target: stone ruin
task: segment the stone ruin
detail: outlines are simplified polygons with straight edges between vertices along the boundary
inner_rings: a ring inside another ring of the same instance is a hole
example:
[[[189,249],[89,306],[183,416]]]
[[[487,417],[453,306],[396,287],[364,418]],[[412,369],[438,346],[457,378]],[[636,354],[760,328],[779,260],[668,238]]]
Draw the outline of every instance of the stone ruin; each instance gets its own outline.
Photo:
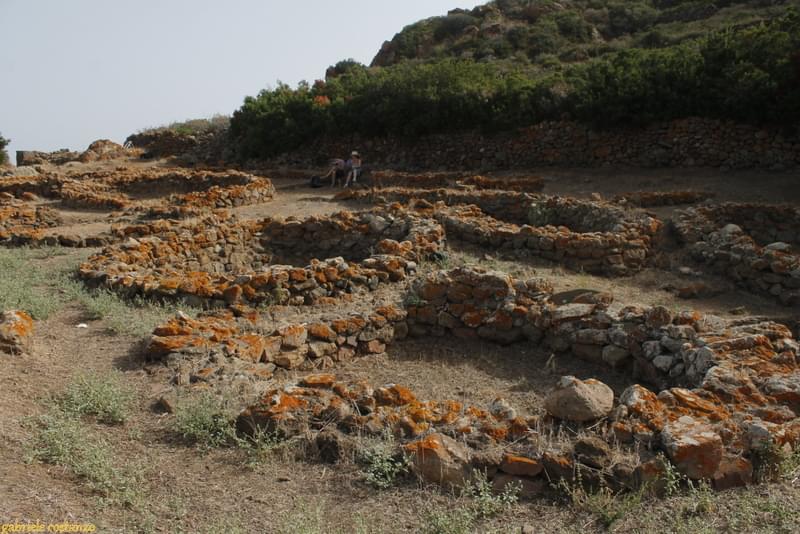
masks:
[[[719,205],[703,206],[686,209],[673,224],[682,241],[688,245],[691,256],[714,271],[724,275],[746,289],[776,297],[782,304],[795,307],[800,306],[800,232],[800,210],[793,206],[773,206],[757,204],[742,204],[724,203]]]
[[[152,168],[133,171],[123,168],[114,171],[71,172],[63,176],[44,174],[38,176],[5,179],[0,182],[0,243],[18,246],[46,246],[59,245],[72,247],[101,246],[117,241],[125,233],[114,231],[88,236],[54,233],[61,220],[54,208],[115,212],[118,219],[149,219],[160,218],[181,219],[206,216],[215,211],[271,201],[276,191],[270,179],[235,171],[222,172],[175,169]]]
[[[16,165],[20,167],[46,164],[55,165],[62,165],[73,162],[80,162],[85,163],[97,161],[105,161],[126,158],[138,157],[142,151],[126,148],[110,140],[105,139],[95,141],[83,152],[76,152],[63,149],[49,153],[37,151],[16,151]]]
[[[407,202],[420,212],[441,222],[450,238],[479,245],[486,248],[511,250],[561,263],[574,270],[613,275],[623,275],[638,271],[645,265],[663,226],[660,221],[642,212],[628,211],[610,203],[512,192],[431,190],[418,192],[411,190],[389,188],[375,192],[359,191],[342,194],[340,198],[403,202]]]
[[[765,451],[797,446],[800,435],[800,374],[797,343],[786,325],[752,318],[724,320],[716,316],[615,303],[613,295],[589,290],[556,294],[544,279],[517,280],[501,272],[474,269],[434,270],[429,262],[445,258],[445,239],[552,261],[572,268],[611,276],[632,274],[645,266],[659,247],[665,227],[655,216],[628,207],[703,202],[707,194],[695,192],[629,194],[609,202],[537,195],[535,183],[513,192],[479,177],[461,179],[455,190],[432,185],[451,176],[402,177],[408,187],[344,191],[338,199],[372,201],[377,207],[319,217],[240,220],[227,209],[273,199],[274,189],[269,179],[243,173],[152,169],[16,178],[0,182],[0,244],[104,246],[79,267],[78,276],[92,287],[104,287],[128,297],[181,301],[206,310],[194,318],[180,313],[155,329],[145,352],[175,386],[189,389],[236,386],[248,401],[236,424],[244,434],[264,430],[287,437],[304,436],[334,462],[354,435],[393,435],[417,474],[429,481],[458,487],[481,470],[497,490],[518,483],[527,497],[541,493],[560,480],[625,490],[656,482],[666,469],[661,453],[690,479],[709,479],[718,490],[750,483]],[[524,416],[503,398],[481,407],[449,399],[421,400],[405,386],[349,382],[335,376],[337,364],[385,352],[388,346],[407,338],[448,339],[536,347],[560,359],[576,358],[607,367],[632,381],[618,395],[598,380],[563,377],[545,400],[543,413]],[[796,305],[800,217],[793,207],[719,204],[686,208],[672,225],[693,256],[751,289],[776,295],[784,304]],[[54,232],[61,221],[46,201],[77,209],[112,210],[121,222],[102,235],[73,241]],[[13,310],[0,318],[0,350],[16,354],[30,351],[31,318]],[[288,372],[316,373],[282,386]]]
[[[28,204],[0,197],[0,244],[15,246],[29,245],[45,238],[44,230],[56,227],[62,223],[60,216],[54,211],[45,207],[33,207]]]
[[[719,489],[751,483],[754,465],[765,447],[795,446],[800,438],[798,345],[785,325],[747,320],[732,322],[692,312],[673,314],[663,307],[623,306],[612,312],[613,297],[590,291],[565,297],[554,294],[545,280],[515,280],[502,273],[460,269],[434,272],[413,281],[404,310],[393,305],[335,320],[274,325],[256,311],[240,308],[207,314],[194,320],[181,315],[156,329],[148,352],[173,368],[175,383],[213,383],[224,380],[258,381],[270,376],[278,368],[308,370],[329,368],[352,357],[382,352],[387,344],[408,336],[459,337],[505,344],[523,343],[543,346],[557,354],[603,364],[653,387],[632,384],[615,399],[612,390],[600,382],[565,377],[545,401],[546,414],[524,418],[506,401],[499,399],[487,407],[468,406],[453,400],[424,401],[402,386],[341,383],[333,374],[311,375],[290,386],[268,389],[239,416],[238,428],[246,433],[261,429],[289,437],[324,431],[327,442],[340,443],[354,433],[379,435],[389,431],[411,457],[416,472],[431,482],[462,484],[474,469],[484,471],[497,488],[516,481],[532,496],[562,478],[628,490],[656,479],[665,467],[654,453],[661,450],[686,477],[710,480]],[[591,422],[583,437],[554,447],[541,437],[561,427]],[[627,451],[629,460],[614,461],[610,449],[614,447]]]
[[[108,247],[92,257],[80,267],[79,275],[90,284],[134,295],[163,299],[177,299],[205,308],[223,307],[232,304],[319,304],[328,298],[361,289],[374,290],[381,283],[400,281],[415,270],[419,259],[437,252],[443,244],[444,234],[438,223],[403,210],[376,211],[359,213],[342,212],[329,218],[310,217],[304,220],[294,219],[239,222],[211,217],[198,223],[167,225],[162,223],[132,227],[139,237],[130,234],[125,242]],[[312,251],[330,259],[320,261]],[[284,261],[297,261],[297,265],[285,265]]]
[[[527,192],[540,192],[544,187],[545,183],[543,178],[536,176],[514,177],[488,177],[480,175],[464,175],[464,173],[450,172],[409,173],[394,171],[376,171],[369,176],[369,180],[375,185],[379,185],[383,188],[442,189],[443,188],[459,190],[489,190]]]

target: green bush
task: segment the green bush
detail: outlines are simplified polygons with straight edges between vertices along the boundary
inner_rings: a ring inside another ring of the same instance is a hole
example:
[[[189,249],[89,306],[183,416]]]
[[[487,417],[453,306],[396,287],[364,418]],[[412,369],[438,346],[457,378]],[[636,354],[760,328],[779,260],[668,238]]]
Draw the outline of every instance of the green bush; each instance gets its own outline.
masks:
[[[457,37],[463,33],[464,29],[472,25],[480,23],[476,18],[466,14],[460,13],[446,16],[439,19],[436,29],[434,31],[434,39],[441,40],[453,37]]]
[[[397,478],[408,472],[408,460],[397,448],[391,434],[387,434],[382,441],[377,442],[361,451],[359,460],[361,464],[365,479],[369,484],[378,489],[387,489],[393,486]]]
[[[8,155],[5,149],[10,143],[10,139],[5,139],[0,133],[0,165],[8,163]]]
[[[268,157],[297,148],[320,137],[358,133],[365,136],[413,136],[468,130],[501,131],[567,115],[602,127],[623,124],[641,124],[689,116],[701,116],[755,123],[797,124],[800,119],[800,20],[793,9],[780,19],[740,30],[727,30],[667,48],[604,50],[602,56],[562,68],[544,60],[536,67],[498,61],[486,62],[450,58],[429,62],[404,62],[387,68],[353,68],[336,77],[312,86],[304,82],[294,89],[284,84],[246,99],[243,106],[235,112],[231,122],[231,135],[241,158]],[[476,53],[499,56],[523,42],[530,48],[532,58],[541,58],[561,36],[557,22],[550,16],[540,18],[536,24]],[[641,3],[616,6],[617,18],[650,16]],[[569,57],[582,58],[587,52],[575,47]]]

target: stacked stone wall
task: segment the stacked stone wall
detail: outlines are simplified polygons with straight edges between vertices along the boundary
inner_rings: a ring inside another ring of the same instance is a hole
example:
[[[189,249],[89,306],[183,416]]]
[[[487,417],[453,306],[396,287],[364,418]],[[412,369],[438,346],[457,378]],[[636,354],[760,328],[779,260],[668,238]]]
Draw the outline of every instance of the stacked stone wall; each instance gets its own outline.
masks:
[[[368,164],[398,169],[437,169],[450,170],[532,168],[544,166],[592,167],[613,166],[656,167],[715,167],[725,169],[753,168],[779,170],[795,168],[800,162],[800,136],[770,129],[709,119],[690,118],[652,125],[642,128],[628,128],[600,131],[575,122],[546,122],[516,131],[495,135],[472,133],[437,135],[411,139],[384,138],[380,139],[321,139],[293,152],[274,159],[273,164],[298,163],[323,164],[325,158],[348,153],[355,147],[361,151]]]
[[[773,296],[786,306],[800,307],[800,210],[792,206],[772,206],[745,204],[722,204],[717,206],[690,208],[682,212],[674,224],[676,231],[683,241],[688,244],[691,255],[713,271],[724,275],[751,291]]]
[[[202,307],[215,307],[239,303],[250,304],[312,304],[360,289],[375,290],[380,283],[399,282],[416,269],[416,259],[437,252],[443,243],[443,230],[434,222],[400,210],[390,213],[378,210],[354,215],[344,212],[328,218],[319,218],[239,222],[210,218],[195,224],[173,224],[162,221],[125,230],[127,241],[108,247],[81,266],[79,275],[92,285],[99,285],[131,295],[141,295],[153,298],[184,300]],[[338,256],[323,260],[312,259],[306,266],[274,265],[272,250],[276,237],[279,244],[295,251],[313,243],[317,244],[325,241],[319,233],[326,228],[330,230],[329,239],[338,239]],[[348,262],[341,256],[364,247],[363,239],[374,245],[374,251],[367,257]],[[398,235],[392,228],[393,220],[406,232],[401,243],[386,237]],[[363,232],[372,228],[374,233],[368,240]]]

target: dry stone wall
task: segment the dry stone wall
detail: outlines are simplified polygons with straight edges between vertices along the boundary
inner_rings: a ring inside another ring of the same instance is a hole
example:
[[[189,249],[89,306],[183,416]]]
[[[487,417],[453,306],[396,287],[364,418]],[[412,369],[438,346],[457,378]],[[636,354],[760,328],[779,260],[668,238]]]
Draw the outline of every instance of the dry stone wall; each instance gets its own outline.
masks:
[[[389,187],[395,187],[421,189],[438,189],[442,188],[457,189],[514,191],[535,193],[541,191],[544,187],[544,179],[538,176],[516,177],[487,177],[479,175],[463,175],[465,173],[449,172],[408,173],[386,170],[371,172],[369,178],[371,184],[382,188]]]
[[[33,205],[41,197],[60,200],[60,206],[75,209],[120,212],[115,215],[131,218],[167,218],[176,219],[207,216],[217,210],[267,202],[274,198],[275,190],[270,179],[234,171],[220,172],[161,169],[156,168],[133,171],[124,168],[120,170],[85,173],[71,173],[64,177],[45,174],[37,177],[16,178],[0,181],[0,243],[13,246],[59,245],[72,247],[103,246],[141,230],[141,227],[128,233],[112,226],[112,231],[86,236],[42,231],[60,225],[60,218],[50,208]]]
[[[798,346],[785,325],[753,321],[728,322],[691,312],[673,314],[664,308],[624,307],[615,313],[610,312],[611,295],[588,292],[571,296],[553,295],[546,281],[517,281],[502,273],[460,269],[448,272],[434,272],[416,281],[408,298],[407,318],[398,313],[392,330],[416,336],[455,336],[499,342],[544,344],[557,353],[591,360],[631,373],[656,385],[656,392],[637,384],[627,388],[615,399],[612,391],[596,381],[564,377],[546,403],[550,416],[521,417],[509,403],[499,398],[486,408],[466,406],[456,401],[422,401],[403,386],[340,383],[334,375],[312,375],[293,386],[270,390],[239,416],[239,429],[248,433],[260,428],[289,435],[327,428],[344,434],[392,432],[412,459],[414,470],[429,481],[462,485],[474,469],[485,471],[496,486],[518,481],[535,493],[561,478],[623,489],[646,483],[664,473],[664,465],[645,453],[634,466],[612,461],[608,448],[611,441],[641,451],[660,450],[690,479],[710,479],[718,490],[751,482],[754,461],[765,447],[796,446],[800,440],[800,369],[797,362]],[[544,427],[558,423],[552,418],[565,418],[593,425],[590,435],[557,450],[539,440]],[[585,402],[589,419],[556,408],[568,399]],[[433,466],[451,465],[446,474]],[[489,454],[499,446],[505,454]]]
[[[62,223],[61,219],[55,211],[45,207],[36,207],[12,200],[0,200],[0,244],[14,246],[35,245],[45,239],[44,229],[52,228]]]
[[[338,195],[342,198],[408,202],[417,211],[440,222],[450,237],[494,249],[513,249],[562,263],[572,269],[614,275],[625,275],[639,270],[644,266],[656,243],[663,225],[660,221],[640,211],[628,210],[608,203],[512,192],[428,190],[420,191],[393,188],[374,192],[361,191]]]
[[[239,222],[212,217],[194,224],[174,224],[160,221],[150,225],[140,225],[127,230],[128,241],[108,247],[81,266],[79,275],[88,282],[132,295],[183,300],[205,308],[237,303],[253,304],[312,304],[360,289],[375,290],[379,284],[400,281],[415,270],[417,259],[436,252],[443,244],[444,234],[437,223],[402,210],[392,211],[375,210],[358,214],[344,212],[328,218],[317,218]],[[275,252],[282,253],[282,246],[294,252],[307,249],[313,243],[316,250],[334,250],[340,255],[323,260],[313,259],[298,266],[274,264]],[[368,257],[361,257],[367,243],[375,249]],[[338,244],[334,249],[316,248],[329,242]],[[343,259],[352,254],[356,254],[354,262]],[[400,243],[390,237],[401,237]]]
[[[544,166],[595,167],[608,166],[661,167],[715,167],[725,169],[754,168],[780,170],[795,168],[800,162],[800,137],[773,130],[709,119],[690,118],[651,125],[644,128],[630,128],[596,131],[582,124],[567,121],[547,122],[513,132],[494,135],[475,133],[437,135],[411,139],[322,139],[275,159],[276,164],[294,163],[321,164],[320,155],[348,154],[355,146],[361,150],[367,163],[399,169],[441,169],[450,170],[532,168]]]
[[[730,278],[749,290],[773,296],[783,304],[794,307],[800,307],[800,233],[800,210],[792,206],[772,206],[745,204],[723,204],[716,206],[702,206],[685,210],[674,223],[675,229],[683,241],[688,244],[692,256],[712,269]]]
[[[530,254],[561,263],[571,269],[616,275],[623,275],[640,270],[645,264],[661,224],[658,220],[642,215],[637,219],[625,215],[621,210],[605,205],[577,201],[570,199],[550,198],[530,204],[528,215],[530,223],[520,226],[502,222],[487,216],[475,206],[465,206],[446,209],[434,208],[435,217],[442,222],[451,237],[493,248],[523,250]]]
[[[334,319],[319,318],[303,322],[286,322],[278,323],[251,309],[234,307],[229,310],[204,313],[195,319],[180,314],[154,330],[148,349],[149,358],[163,361],[174,372],[172,381],[179,386],[199,382],[215,384],[230,379],[238,373],[243,373],[244,382],[269,379],[277,368],[306,370],[325,369],[359,356],[384,352],[388,343],[406,336],[405,311],[395,306],[379,306],[369,312],[353,312]]]
[[[520,224],[527,224],[530,205],[541,196],[522,192],[504,191],[486,191],[439,189],[428,190],[423,189],[395,188],[391,187],[374,191],[353,189],[345,190],[335,196],[336,200],[362,200],[372,202],[394,202],[424,207],[430,207],[433,203],[442,202],[447,206],[464,205],[475,205],[487,214],[505,221]]]

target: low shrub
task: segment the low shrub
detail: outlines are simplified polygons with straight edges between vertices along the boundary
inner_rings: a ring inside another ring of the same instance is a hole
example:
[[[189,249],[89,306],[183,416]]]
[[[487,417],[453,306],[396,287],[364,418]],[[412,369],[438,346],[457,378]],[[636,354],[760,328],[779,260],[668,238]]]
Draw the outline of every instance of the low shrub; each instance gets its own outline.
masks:
[[[5,149],[9,145],[11,140],[4,138],[0,133],[0,165],[6,164],[9,160],[8,155]]]
[[[360,461],[366,482],[378,489],[387,489],[395,484],[397,478],[408,472],[408,462],[405,456],[398,450],[390,434],[383,440],[374,443],[360,452]]]

